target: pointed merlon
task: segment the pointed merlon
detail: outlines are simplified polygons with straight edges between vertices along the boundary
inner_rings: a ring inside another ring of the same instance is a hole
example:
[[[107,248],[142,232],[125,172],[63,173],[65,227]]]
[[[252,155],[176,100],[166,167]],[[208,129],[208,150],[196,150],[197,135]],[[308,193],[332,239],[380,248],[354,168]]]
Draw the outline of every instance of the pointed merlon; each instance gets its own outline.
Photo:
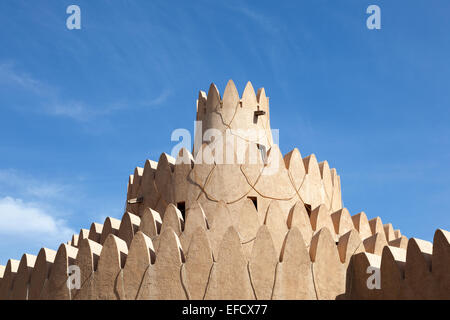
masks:
[[[137,297],[138,291],[145,273],[150,264],[155,263],[156,256],[151,239],[141,232],[137,232],[132,241],[123,272],[124,294],[124,298],[128,300],[135,300]]]
[[[159,247],[157,250],[155,264],[150,267],[148,272],[144,276],[141,289],[138,295],[138,299],[163,300],[183,300],[188,299],[188,293],[183,286],[181,279],[182,266],[185,261],[184,253],[178,237],[172,228],[169,227],[161,232]]]
[[[190,295],[190,298],[194,300],[200,300],[204,298],[213,263],[212,250],[207,236],[206,231],[203,227],[199,226],[192,234],[192,236],[186,257],[185,270],[183,281]]]
[[[406,252],[405,281],[407,286],[405,299],[426,299],[435,296],[435,284],[434,284],[431,272],[431,268],[433,244],[430,242],[414,238],[408,240],[408,246]]]
[[[382,255],[383,248],[388,245],[388,244],[384,235],[385,234],[376,233],[376,234],[368,238],[367,238],[363,241],[365,249],[366,252],[378,255]]]
[[[141,223],[139,227],[139,230],[152,239],[159,235],[161,228],[162,224],[162,220],[160,214],[154,210],[150,208],[146,208],[143,213],[141,217]]]
[[[289,231],[284,242],[280,257],[280,261],[276,268],[275,284],[272,299],[277,300],[293,300],[297,299],[310,300],[318,299],[314,285],[312,273],[312,267],[309,253],[304,241],[301,233],[298,228],[294,226]]]
[[[1,265],[0,266],[0,291],[2,287],[2,282],[5,270],[5,266]]]
[[[76,257],[78,252],[77,248],[70,246],[66,244],[61,244],[57,252],[54,263],[51,270],[48,283],[48,296],[44,297],[45,299],[50,300],[71,300],[71,293],[69,287],[67,286],[68,274],[68,269],[70,265],[75,265]]]
[[[100,240],[100,244],[103,245],[107,238],[109,234],[112,234],[116,236],[118,235],[121,222],[121,220],[115,218],[109,217],[107,217],[103,225],[102,234]]]
[[[233,81],[229,80],[225,89],[223,96],[223,108],[222,112],[223,122],[228,125],[232,125],[232,121],[237,111],[237,108],[240,108],[240,100],[238,91]]]
[[[189,209],[186,213],[186,219],[184,231],[180,237],[180,240],[183,248],[190,248],[190,242],[194,234],[198,232],[198,228],[201,228],[206,231],[208,228],[205,214],[202,207],[197,203],[197,205]]]
[[[174,202],[173,179],[173,173],[176,159],[165,153],[162,153],[159,159],[157,169],[155,173],[155,182],[156,188],[159,194],[165,202],[166,204]],[[163,214],[165,212],[159,212]]]
[[[324,162],[319,163],[319,167],[322,179],[326,194],[330,202],[332,200],[333,186],[330,168],[329,165],[327,161],[322,161]]]
[[[120,225],[118,235],[118,237],[125,241],[128,247],[129,248],[135,234],[139,229],[139,227],[141,220],[138,216],[129,212],[126,212],[123,216]]]
[[[54,263],[57,252],[53,250],[45,248],[42,248],[39,252],[35,264],[34,269],[31,276],[28,300],[36,300],[40,299],[44,284],[50,275],[50,272]]]
[[[269,110],[268,109],[269,106],[268,101],[269,99],[266,94],[265,88],[262,87],[257,90],[257,100],[260,107],[260,110],[262,110],[266,111],[267,114]]]
[[[12,291],[14,284],[15,278],[16,278],[20,262],[20,261],[12,259],[9,259],[6,266],[2,282],[2,286],[0,289],[0,300],[9,300],[11,297]]]
[[[321,180],[321,175],[319,165],[316,158],[315,154],[312,154],[302,159],[305,167],[306,172],[317,180]]]
[[[270,232],[267,226],[263,225],[259,229],[253,246],[250,260],[248,266],[252,285],[254,289],[257,300],[267,300],[271,299],[274,285],[276,266],[278,262],[278,258],[279,254],[275,250]]]
[[[312,269],[314,282],[318,300],[334,300],[341,297],[345,292],[345,272],[344,267],[340,260],[339,254],[335,242],[329,229],[324,227],[312,237],[310,249],[310,256],[313,263]],[[332,278],[329,274],[333,274]]]
[[[342,262],[346,268],[350,262],[351,257],[354,255],[364,251],[364,246],[362,241],[357,231],[353,229],[349,231],[345,234],[340,237],[339,240],[338,246],[337,246],[341,262]]]
[[[309,204],[313,209],[322,204],[325,204],[325,190],[323,184],[319,166],[316,156],[312,154],[303,159],[304,164],[307,174],[308,190],[308,194],[307,199],[302,199]]]
[[[402,287],[404,287],[404,271],[406,260],[406,250],[401,249],[395,247],[385,246],[382,253],[381,265],[380,269],[381,281],[381,287],[383,299],[389,299],[387,300],[398,299],[401,297]]]
[[[372,232],[366,214],[363,212],[361,212],[351,217],[355,228],[359,233],[362,240],[363,240],[372,236]]]
[[[131,199],[133,197],[132,193],[132,189],[133,185],[134,177],[135,176],[131,175],[130,174],[127,186],[127,200]]]
[[[407,249],[408,242],[408,238],[406,236],[402,236],[398,238],[389,242],[389,245],[392,246],[403,249]]]
[[[336,233],[335,235],[335,230],[332,219],[331,218],[325,205],[320,205],[311,212],[310,220],[312,228],[315,232],[323,228],[327,228],[334,239],[337,240]]]
[[[205,116],[206,112],[206,107],[207,97],[206,92],[202,91],[199,91],[199,93],[197,103],[197,121],[204,121]]]
[[[379,276],[381,261],[381,256],[376,255],[365,252],[360,253],[352,256],[348,269],[350,274],[350,281],[347,281],[346,296],[347,299],[356,300],[377,300],[382,296],[381,287],[381,280]]]
[[[163,221],[161,228],[161,235],[167,228],[171,228],[178,235],[176,236],[180,236],[182,231],[184,228],[184,220],[181,212],[175,205],[171,203],[167,207],[164,214]]]
[[[141,182],[141,187],[140,192],[138,196],[143,198],[142,207],[147,209],[147,207],[154,208],[156,207],[159,196],[155,186],[155,174],[157,169],[158,163],[151,160],[147,160],[144,167],[144,171]]]
[[[374,235],[377,233],[379,233],[386,237],[385,235],[384,228],[382,221],[380,217],[377,217],[370,220],[369,221],[369,225],[371,229],[372,235]]]
[[[133,183],[131,186],[131,191],[130,198],[136,198],[138,194],[141,184],[144,168],[138,167],[136,167],[134,172],[133,179]]]
[[[74,234],[73,236],[72,234],[72,238],[70,242],[72,246],[77,247],[78,247],[79,234],[78,236],[78,234]]]
[[[99,300],[118,300],[119,298],[124,296],[124,293],[118,291],[115,285],[117,281],[122,282],[121,275],[121,271],[124,266],[128,252],[128,248],[126,242],[110,233],[106,239],[101,252],[98,264],[98,268],[95,277],[94,283],[96,299]]]
[[[182,148],[179,152],[174,170],[173,178],[173,182],[176,187],[174,189],[174,203],[180,204],[184,202],[185,206],[185,211],[191,207],[190,202],[195,198],[189,196],[191,183],[190,185],[188,178],[192,171],[195,165],[195,161],[192,155],[186,148]]]
[[[393,227],[391,223],[387,224],[384,224],[383,226],[386,237],[387,242],[389,242],[396,239],[395,233]]]
[[[98,223],[92,223],[89,232],[88,239],[92,240],[98,243],[100,243],[101,236],[103,228],[103,225]]]
[[[439,284],[437,292],[437,299],[448,299],[450,296],[450,274],[449,270],[450,260],[450,232],[442,229],[438,229],[435,233],[433,241],[432,271],[433,277],[438,284]]]
[[[289,172],[292,181],[296,190],[299,191],[303,183],[305,178],[306,172],[302,158],[299,150],[296,148],[284,156],[285,165]]]
[[[267,210],[265,221],[264,223],[267,227],[271,235],[273,242],[275,251],[278,257],[280,256],[282,246],[287,233],[289,229],[288,230],[286,219],[286,215],[281,209],[278,201],[272,200]]]
[[[342,208],[341,190],[340,181],[340,177],[339,177],[335,168],[330,169],[331,174],[331,178],[333,186],[332,196],[331,207],[332,211],[335,211],[341,208]]]
[[[24,254],[20,261],[16,278],[14,282],[14,287],[12,291],[11,300],[28,300],[28,286],[30,279],[35,263],[37,257],[33,255],[28,254]]]
[[[218,89],[214,83],[211,83],[208,93],[207,98],[206,106],[206,110],[207,114],[215,111],[220,108],[221,102],[220,104],[221,100],[220,94]]]
[[[239,216],[237,217],[238,221],[236,230],[237,230],[239,234],[241,239],[241,243],[245,244],[249,244],[248,246],[244,245],[244,251],[247,257],[251,257],[250,256],[251,249],[253,245],[253,241],[255,238],[260,226],[264,224],[265,216],[264,214],[258,212],[256,207],[258,202],[258,197],[255,197],[255,203],[249,198],[244,199],[241,203],[239,210]]]
[[[353,222],[349,212],[346,208],[343,208],[331,214],[331,218],[333,222],[334,228],[335,231],[337,235],[342,235],[355,228],[354,227]]]
[[[287,225],[289,229],[297,227],[302,234],[302,238],[304,239],[306,247],[310,245],[310,244],[313,233],[310,220],[305,206],[302,201],[298,201],[290,211],[287,220]]]
[[[195,161],[192,154],[185,148],[181,148],[179,152],[175,162],[175,167],[174,171],[176,170],[177,166],[183,164],[188,165],[192,167],[193,166]]]
[[[335,168],[331,168],[330,170],[331,178],[333,186],[333,188],[338,185],[338,181],[337,176],[338,178],[337,170]]]
[[[91,300],[95,299],[94,284],[94,273],[97,269],[100,256],[102,250],[102,246],[96,242],[88,239],[84,239],[79,243],[79,247],[77,255],[75,264],[80,268],[80,288],[78,289],[74,288],[71,292],[71,296],[72,300]]]
[[[78,240],[79,241],[81,241],[83,239],[88,239],[89,235],[89,230],[87,229],[80,229]]]
[[[257,102],[256,94],[253,86],[251,82],[249,81],[248,81],[245,87],[244,91],[242,95],[242,107],[244,108],[248,108],[256,110]]]
[[[209,285],[206,294],[206,299],[221,300],[253,300],[255,298],[251,284],[247,266],[247,262],[244,255],[238,234],[234,228],[230,227],[226,232],[221,242],[217,262],[214,266]]]
[[[257,123],[258,127],[264,130],[267,137],[267,142],[269,147],[273,145],[273,140],[272,133],[270,129],[270,121],[269,106],[269,102],[264,88],[259,88],[256,95],[257,97],[258,104],[257,109],[257,111],[255,111],[255,116],[257,112],[258,114],[259,112],[260,116],[265,116],[259,120],[257,120]]]
[[[210,242],[213,254],[214,260],[217,261],[218,256],[219,252],[219,248],[223,237],[227,231],[229,227],[233,226],[229,210],[225,203],[223,201],[219,201],[215,206],[214,215],[214,220],[213,220],[209,230],[207,232]]]

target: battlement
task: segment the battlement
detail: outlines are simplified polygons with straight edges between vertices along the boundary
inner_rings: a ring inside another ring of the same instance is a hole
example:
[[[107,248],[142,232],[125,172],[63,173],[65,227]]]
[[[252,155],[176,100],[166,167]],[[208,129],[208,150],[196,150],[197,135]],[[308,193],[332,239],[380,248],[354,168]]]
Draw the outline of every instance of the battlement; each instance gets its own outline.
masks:
[[[220,133],[222,137],[226,137],[226,130],[238,139],[243,139],[248,142],[253,142],[264,146],[267,151],[273,144],[273,139],[270,124],[269,99],[266,95],[264,88],[260,88],[256,94],[251,82],[248,82],[244,90],[241,99],[233,81],[229,79],[222,98],[215,84],[211,83],[207,96],[204,91],[200,91],[197,103],[197,121],[202,123],[196,129],[195,139],[198,147],[194,149],[194,155],[198,153],[198,148],[204,141],[203,137],[209,138],[211,134]]]
[[[414,238],[408,239],[389,223],[383,223],[379,216],[369,220],[363,211],[353,215],[343,206],[340,175],[326,160],[319,163],[314,154],[303,157],[297,148],[284,155],[273,141],[270,131],[268,99],[261,88],[256,95],[249,81],[240,100],[234,83],[230,79],[222,99],[215,85],[211,85],[208,95],[201,91],[197,105],[197,119],[205,125],[199,132],[205,133],[210,129],[222,132],[229,130],[246,142],[243,154],[257,153],[259,140],[247,141],[239,135],[238,130],[265,130],[267,152],[265,161],[227,164],[207,161],[201,156],[208,143],[202,144],[194,155],[182,148],[176,159],[165,153],[161,154],[158,161],[147,160],[143,168],[138,166],[128,178],[125,212],[120,220],[108,216],[103,224],[93,222],[88,229],[82,229],[56,251],[42,247],[37,256],[24,254],[21,261],[10,259],[6,267],[0,266],[0,299],[322,299],[450,299],[450,274],[447,269],[450,259],[450,233],[440,229],[436,231],[433,243]],[[66,286],[70,267],[76,265],[81,271],[81,288],[73,289]],[[380,277],[374,288],[368,286],[369,270],[379,271]]]

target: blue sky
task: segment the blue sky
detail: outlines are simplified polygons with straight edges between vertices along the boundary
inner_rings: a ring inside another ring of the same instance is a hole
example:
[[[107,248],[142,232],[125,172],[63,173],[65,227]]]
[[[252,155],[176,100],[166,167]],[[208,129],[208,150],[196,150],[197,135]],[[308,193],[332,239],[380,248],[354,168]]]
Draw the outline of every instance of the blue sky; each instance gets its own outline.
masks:
[[[284,154],[297,146],[304,156],[314,152],[320,161],[328,160],[341,176],[344,203],[352,215],[364,210],[370,219],[380,215],[384,223],[390,222],[408,236],[431,240],[436,228],[450,229],[450,125],[450,38],[449,1],[315,0],[293,1],[132,1],[42,0],[38,1],[2,0],[0,7],[0,264],[6,264],[8,258],[19,259],[24,252],[36,254],[42,246],[53,248],[93,222],[102,222],[106,216],[121,217],[124,205],[127,177],[147,159],[158,160],[161,152],[170,152],[175,143],[170,141],[171,132],[178,127],[192,130],[198,89],[207,90],[213,80],[222,92],[229,78],[233,79],[241,93],[248,79],[256,88],[264,86],[271,99],[271,127],[280,129],[280,147]],[[71,3],[81,7],[82,30],[68,30],[66,9]],[[372,4],[381,6],[382,30],[368,30],[366,8]]]

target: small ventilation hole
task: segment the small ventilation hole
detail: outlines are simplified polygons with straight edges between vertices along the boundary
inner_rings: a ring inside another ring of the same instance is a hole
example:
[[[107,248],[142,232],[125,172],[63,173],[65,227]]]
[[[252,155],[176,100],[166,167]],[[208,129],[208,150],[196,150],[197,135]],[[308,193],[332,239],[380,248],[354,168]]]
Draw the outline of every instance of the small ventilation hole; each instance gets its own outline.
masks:
[[[311,205],[309,204],[305,204],[305,207],[309,217],[311,216],[311,210],[312,212],[311,208]]]
[[[248,199],[250,199],[253,203],[256,209],[257,210],[258,210],[257,197],[248,197]]]
[[[181,213],[184,221],[185,221],[185,202],[180,202],[176,204],[178,205],[177,206],[178,210],[180,210]]]

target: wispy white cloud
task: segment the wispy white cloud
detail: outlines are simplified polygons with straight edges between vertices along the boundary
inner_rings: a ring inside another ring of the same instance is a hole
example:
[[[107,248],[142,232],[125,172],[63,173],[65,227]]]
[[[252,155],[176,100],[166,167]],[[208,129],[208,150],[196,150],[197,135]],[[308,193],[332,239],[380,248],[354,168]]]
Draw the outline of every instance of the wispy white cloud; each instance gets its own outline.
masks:
[[[53,182],[31,176],[17,170],[7,169],[0,169],[0,260],[4,263],[10,258],[20,259],[21,254],[25,252],[32,252],[43,246],[55,249],[62,243],[71,239],[72,234],[77,233],[70,227],[69,220],[75,218],[67,208],[67,203],[73,202],[72,198],[78,198],[76,190],[73,186]]]
[[[164,90],[161,94],[152,100],[129,103],[130,102],[115,103],[103,108],[97,108],[95,109],[90,107],[84,103],[75,101],[69,101],[65,103],[58,103],[47,105],[46,109],[49,114],[56,116],[65,116],[80,121],[88,121],[101,116],[106,116],[118,111],[135,108],[157,107],[166,102],[168,98],[172,95],[172,91],[168,90]]]
[[[93,119],[99,116],[103,116],[111,113],[121,108],[117,107],[111,107],[100,109],[94,109],[82,102],[76,101],[56,101],[56,102],[45,104],[45,112],[50,115],[54,116],[58,116],[70,118],[74,120],[85,122]]]
[[[47,243],[49,242],[54,243],[55,241],[64,242],[69,240],[74,231],[68,226],[66,221],[61,219],[57,219],[43,207],[37,203],[26,202],[21,199],[16,199],[9,197],[0,198],[0,234],[10,236],[17,238],[26,238],[39,239],[40,242]]]
[[[32,92],[39,95],[44,94],[48,94],[52,91],[51,87],[45,85],[41,82],[34,79],[31,75],[15,70],[13,63],[9,62],[0,64],[0,85],[13,85]]]
[[[172,91],[168,89],[165,89],[160,95],[154,99],[146,103],[144,103],[144,105],[153,106],[158,106],[166,102],[168,98],[172,95]]]
[[[229,9],[234,10],[244,15],[256,23],[263,29],[267,32],[271,34],[276,34],[280,32],[280,29],[274,21],[270,17],[259,12],[251,8],[249,8],[245,7],[241,5],[239,6],[227,6]]]
[[[30,198],[36,200],[40,200],[60,198],[64,197],[64,194],[73,191],[69,185],[66,185],[52,182],[44,181],[12,169],[0,169],[0,196],[8,194],[13,194],[19,197]]]
[[[6,63],[0,63],[0,85],[9,86],[18,88],[38,97],[38,111],[53,116],[64,117],[83,122],[93,120],[99,117],[105,116],[121,110],[129,109],[137,107],[154,107],[163,104],[172,95],[172,91],[168,89],[164,90],[155,98],[149,101],[127,101],[111,103],[106,103],[102,106],[98,106],[94,107],[88,103],[78,100],[62,98],[58,88],[37,79],[27,73],[18,71],[13,63],[10,62]]]
[[[55,184],[48,184],[38,185],[34,184],[36,185],[30,185],[25,188],[26,191],[30,196],[40,198],[51,198],[60,197],[66,190],[67,192],[67,187],[63,185]]]

